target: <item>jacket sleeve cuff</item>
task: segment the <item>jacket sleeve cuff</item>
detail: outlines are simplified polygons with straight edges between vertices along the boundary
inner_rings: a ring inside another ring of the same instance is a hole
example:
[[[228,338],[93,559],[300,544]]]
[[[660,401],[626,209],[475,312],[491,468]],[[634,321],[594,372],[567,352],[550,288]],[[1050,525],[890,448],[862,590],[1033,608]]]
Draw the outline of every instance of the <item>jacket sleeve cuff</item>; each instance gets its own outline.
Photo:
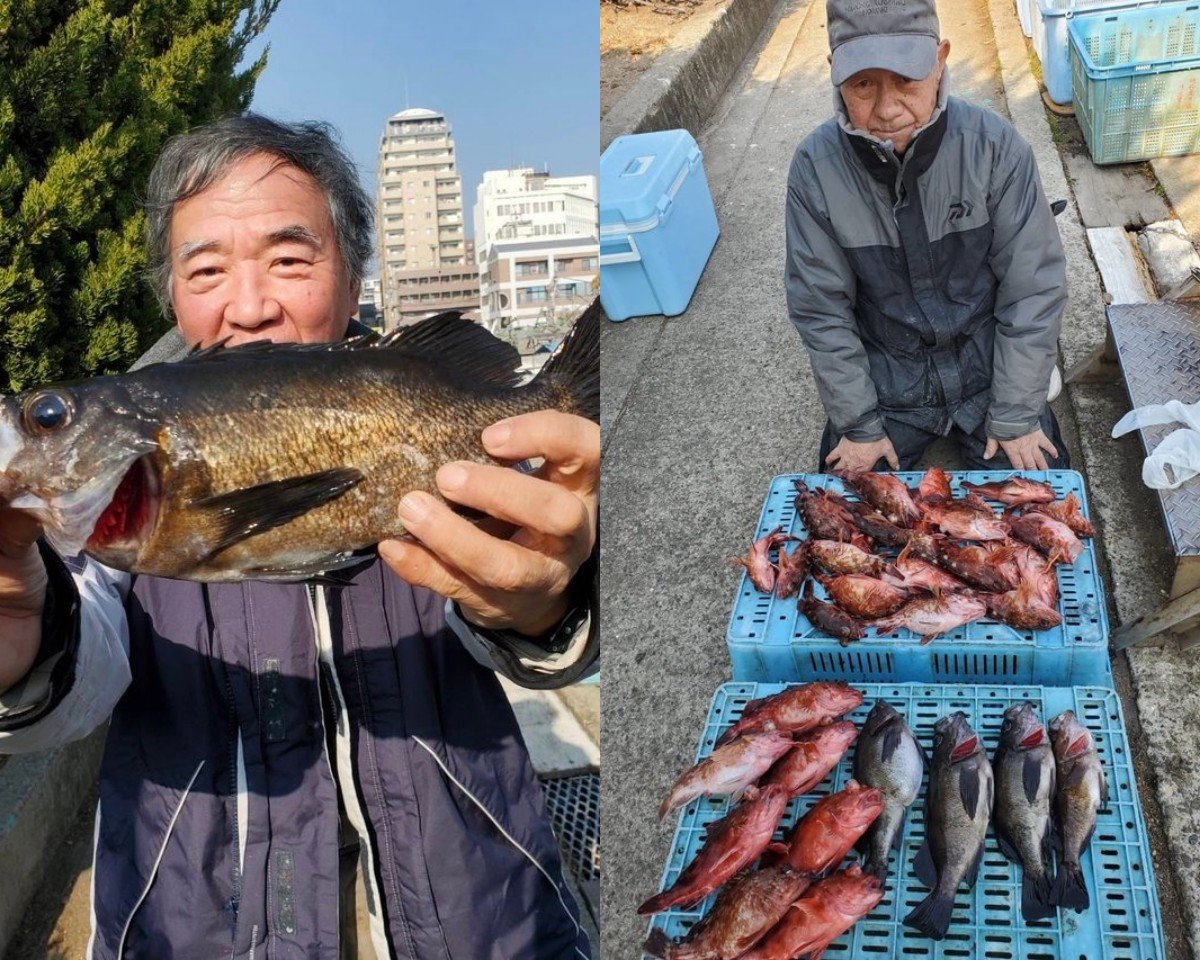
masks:
[[[568,590],[571,601],[567,613],[557,627],[543,638],[524,637],[512,631],[485,629],[466,622],[456,604],[447,599],[445,611],[446,622],[475,659],[488,668],[498,671],[518,685],[533,689],[553,689],[573,684],[599,669],[599,612],[597,582],[599,546],[598,540],[593,554],[577,573]]]
[[[835,425],[834,432],[839,437],[845,437],[853,442],[862,443],[878,441],[887,437],[882,418],[873,413],[844,429],[838,429]]]
[[[0,732],[11,732],[36,723],[57,707],[73,686],[80,638],[80,605],[78,589],[66,564],[46,543],[39,541],[39,549],[48,574],[46,601],[42,617],[40,646],[33,666],[25,676],[0,696]]]
[[[987,437],[999,440],[1013,440],[1028,435],[1041,427],[1040,418],[1024,421],[999,421],[989,415],[986,419],[985,428]]]

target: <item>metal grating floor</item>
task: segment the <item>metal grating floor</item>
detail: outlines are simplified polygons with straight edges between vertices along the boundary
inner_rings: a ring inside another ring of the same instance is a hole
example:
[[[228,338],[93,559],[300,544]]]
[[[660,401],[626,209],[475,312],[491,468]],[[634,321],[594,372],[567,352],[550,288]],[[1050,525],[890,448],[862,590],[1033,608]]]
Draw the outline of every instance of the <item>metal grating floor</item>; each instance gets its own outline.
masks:
[[[565,867],[580,884],[600,880],[599,825],[600,803],[600,775],[596,771],[585,774],[543,779],[542,784],[546,799],[547,814],[558,841]]]
[[[1164,403],[1173,398],[1191,404],[1200,399],[1200,305],[1182,301],[1157,301],[1149,303],[1111,305],[1108,309],[1112,337],[1118,353],[1126,387],[1133,407]],[[1157,490],[1163,514],[1177,556],[1200,555],[1200,497],[1194,484],[1185,484],[1173,490]],[[1139,430],[1147,454],[1168,434],[1181,425],[1172,424]]]

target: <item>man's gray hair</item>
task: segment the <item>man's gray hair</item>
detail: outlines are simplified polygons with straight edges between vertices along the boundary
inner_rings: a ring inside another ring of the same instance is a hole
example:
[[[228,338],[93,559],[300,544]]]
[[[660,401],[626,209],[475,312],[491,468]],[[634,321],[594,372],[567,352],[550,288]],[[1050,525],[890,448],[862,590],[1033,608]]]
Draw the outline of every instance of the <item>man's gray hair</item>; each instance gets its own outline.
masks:
[[[170,139],[150,174],[147,196],[147,272],[152,287],[166,316],[171,314],[170,295],[171,270],[170,227],[175,205],[204,191],[242,160],[257,154],[270,155],[311,175],[326,196],[342,261],[352,284],[361,282],[372,251],[373,208],[360,183],[352,160],[341,146],[331,125],[319,122],[283,123],[257,114],[247,113],[224,118]]]

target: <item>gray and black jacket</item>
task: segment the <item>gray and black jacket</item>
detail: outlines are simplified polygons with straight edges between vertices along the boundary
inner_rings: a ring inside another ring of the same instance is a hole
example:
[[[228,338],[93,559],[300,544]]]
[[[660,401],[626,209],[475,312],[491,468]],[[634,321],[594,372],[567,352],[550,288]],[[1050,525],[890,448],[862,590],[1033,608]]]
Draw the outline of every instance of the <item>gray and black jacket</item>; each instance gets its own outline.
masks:
[[[932,121],[919,131],[901,160],[887,144],[851,127],[836,89],[837,115],[814,130],[796,149],[788,180],[785,277],[789,315],[808,348],[820,396],[835,433],[859,442],[883,438],[890,420],[935,433],[947,433],[954,424],[970,434],[984,424],[988,436],[1010,440],[1035,430],[1045,405],[1066,296],[1064,253],[1031,149],[1008,122],[992,112],[948,95],[945,74]]]

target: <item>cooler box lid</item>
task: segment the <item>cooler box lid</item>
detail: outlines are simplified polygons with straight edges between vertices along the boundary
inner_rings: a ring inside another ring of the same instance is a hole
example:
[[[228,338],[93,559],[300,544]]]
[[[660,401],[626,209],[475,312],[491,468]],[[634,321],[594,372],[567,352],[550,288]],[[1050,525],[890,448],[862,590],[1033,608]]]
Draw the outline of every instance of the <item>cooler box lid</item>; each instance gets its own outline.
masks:
[[[600,159],[600,227],[602,235],[643,232],[655,228],[666,213],[689,173],[700,161],[701,153],[694,139],[687,130],[679,129],[621,136],[613,141]]]

